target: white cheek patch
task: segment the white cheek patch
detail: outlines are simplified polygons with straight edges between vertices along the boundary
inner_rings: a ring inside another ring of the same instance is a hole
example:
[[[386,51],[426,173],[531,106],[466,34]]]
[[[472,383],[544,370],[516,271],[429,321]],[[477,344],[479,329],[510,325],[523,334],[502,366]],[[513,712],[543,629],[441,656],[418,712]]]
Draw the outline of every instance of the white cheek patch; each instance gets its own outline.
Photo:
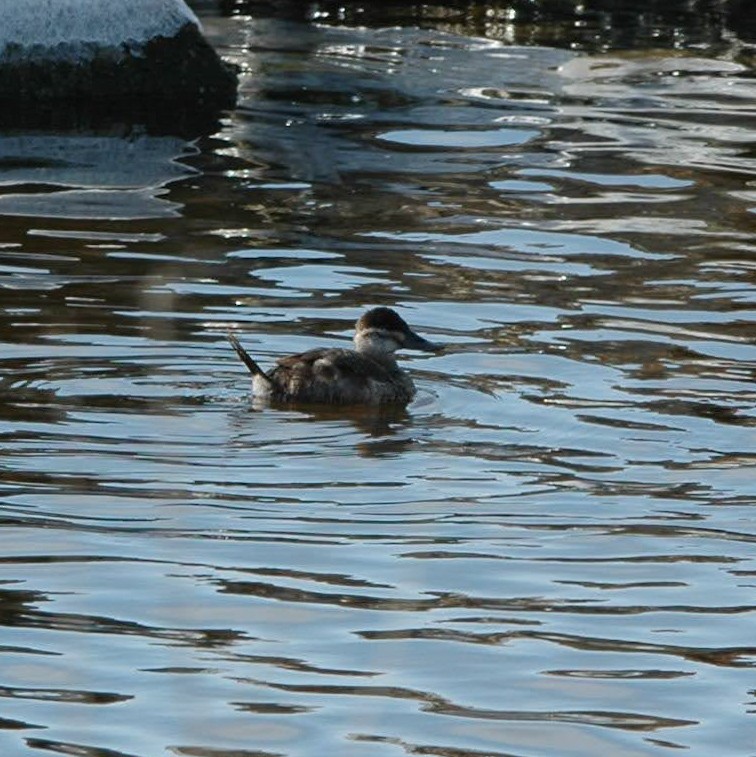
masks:
[[[359,336],[360,340],[369,345],[373,349],[385,353],[392,353],[402,346],[404,342],[404,335],[400,332],[390,331],[379,328],[370,328],[360,332]]]

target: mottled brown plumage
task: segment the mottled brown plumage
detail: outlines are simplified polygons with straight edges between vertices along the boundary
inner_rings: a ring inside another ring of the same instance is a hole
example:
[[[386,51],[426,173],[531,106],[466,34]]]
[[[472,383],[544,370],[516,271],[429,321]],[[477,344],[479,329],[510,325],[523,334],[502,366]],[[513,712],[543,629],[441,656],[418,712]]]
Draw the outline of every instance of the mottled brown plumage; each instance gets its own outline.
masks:
[[[336,348],[321,348],[279,359],[272,371],[264,372],[244,349],[233,334],[228,334],[229,340],[253,376],[253,390],[255,395],[275,400],[336,404],[369,404],[408,403],[415,395],[415,388],[410,376],[399,368],[394,355],[396,350],[403,347],[433,351],[441,348],[415,334],[398,314],[389,308],[381,307],[366,312],[356,323],[355,350]]]

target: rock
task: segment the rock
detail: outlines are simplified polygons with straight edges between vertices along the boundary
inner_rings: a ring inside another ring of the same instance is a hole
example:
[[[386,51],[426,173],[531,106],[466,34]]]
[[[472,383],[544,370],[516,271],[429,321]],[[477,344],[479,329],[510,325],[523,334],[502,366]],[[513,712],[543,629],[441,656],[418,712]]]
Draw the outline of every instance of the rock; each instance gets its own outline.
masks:
[[[117,102],[127,100],[194,103],[203,106],[225,108],[233,107],[236,97],[237,75],[234,67],[222,61],[203,36],[197,19],[183,0],[131,0],[120,2],[105,0],[0,0],[0,100],[26,102],[53,100],[84,100]]]

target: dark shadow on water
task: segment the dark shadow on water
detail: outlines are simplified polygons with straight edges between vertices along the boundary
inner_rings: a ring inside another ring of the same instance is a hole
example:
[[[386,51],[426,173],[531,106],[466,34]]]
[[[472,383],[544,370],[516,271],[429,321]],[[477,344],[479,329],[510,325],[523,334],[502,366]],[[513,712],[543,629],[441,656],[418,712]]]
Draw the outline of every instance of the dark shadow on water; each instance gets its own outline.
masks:
[[[26,102],[0,99],[0,131],[22,132],[27,131],[79,132],[101,131],[127,133],[137,131],[154,136],[177,136],[188,140],[212,134],[219,130],[224,111],[216,108],[191,106],[179,103],[161,103],[153,99],[137,100],[80,100],[76,101],[56,100],[41,102]]]

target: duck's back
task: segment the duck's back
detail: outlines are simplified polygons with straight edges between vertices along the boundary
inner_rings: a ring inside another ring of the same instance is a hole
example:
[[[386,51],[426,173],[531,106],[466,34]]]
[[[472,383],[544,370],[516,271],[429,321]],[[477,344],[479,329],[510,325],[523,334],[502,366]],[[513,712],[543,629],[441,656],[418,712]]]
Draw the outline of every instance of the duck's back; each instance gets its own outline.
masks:
[[[396,364],[385,363],[348,349],[324,348],[278,359],[276,367],[269,373],[270,383],[258,379],[255,383],[255,390],[277,399],[292,401],[343,404],[409,402],[416,391],[411,380]]]

